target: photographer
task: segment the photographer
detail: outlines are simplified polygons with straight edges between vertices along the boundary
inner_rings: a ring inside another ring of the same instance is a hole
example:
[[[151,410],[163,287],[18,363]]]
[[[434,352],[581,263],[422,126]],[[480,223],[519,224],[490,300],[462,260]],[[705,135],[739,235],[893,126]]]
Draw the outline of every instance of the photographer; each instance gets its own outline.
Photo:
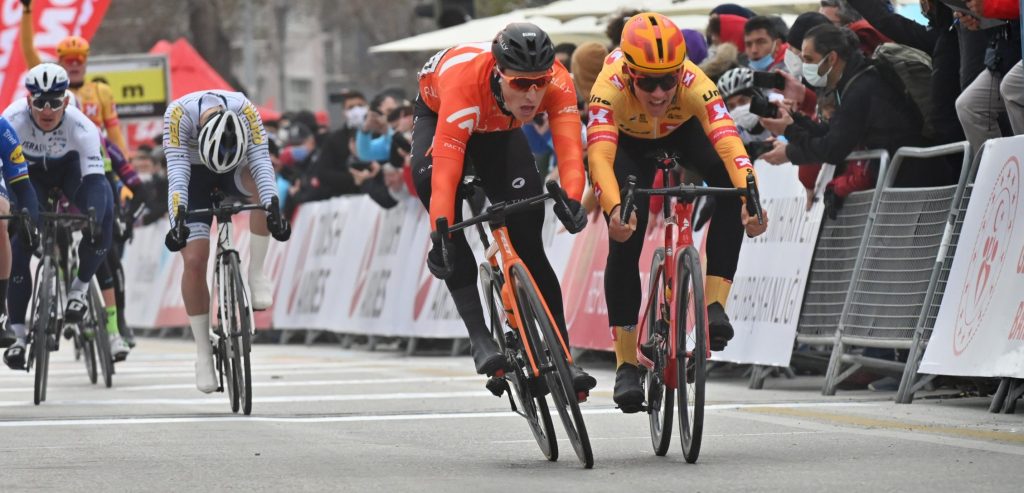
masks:
[[[827,121],[815,122],[803,115],[783,110],[778,118],[761,118],[761,124],[774,134],[785,135],[787,142],[775,141],[773,149],[760,157],[773,165],[789,161],[795,164],[826,162],[842,167],[850,153],[857,149],[886,149],[893,154],[901,146],[922,144],[920,118],[912,102],[885,81],[874,67],[860,54],[858,41],[851,31],[831,25],[819,25],[807,32],[802,45],[803,78],[812,85],[834,94],[835,110]],[[907,163],[903,168],[897,183],[923,185],[930,181],[949,182],[949,168],[928,169],[925,173],[916,173],[923,163]],[[849,183],[833,180],[825,194],[841,199],[851,192],[869,187],[878,176],[874,166],[863,174],[849,175]]]

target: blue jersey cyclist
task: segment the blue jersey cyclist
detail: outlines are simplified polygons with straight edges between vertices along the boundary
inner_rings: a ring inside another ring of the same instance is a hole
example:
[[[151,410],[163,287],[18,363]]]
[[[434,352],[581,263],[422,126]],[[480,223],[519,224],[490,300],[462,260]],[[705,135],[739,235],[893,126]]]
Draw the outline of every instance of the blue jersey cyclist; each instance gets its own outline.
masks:
[[[52,63],[44,63],[31,68],[25,80],[28,96],[11,104],[2,114],[21,139],[25,159],[28,163],[29,179],[38,197],[44,197],[53,189],[60,189],[80,211],[95,210],[99,236],[83,238],[78,247],[79,269],[70,286],[64,320],[69,323],[81,322],[87,308],[86,300],[87,288],[103,260],[112,238],[113,196],[105,178],[99,131],[81,111],[69,105],[67,72],[60,66]],[[22,369],[24,364],[26,331],[25,321],[31,290],[30,253],[21,241],[13,241],[12,246],[12,270],[11,289],[8,294],[9,317],[16,340],[5,352],[4,360],[11,369]],[[112,355],[126,355],[128,348],[115,331],[111,339]]]
[[[18,135],[7,120],[0,116],[0,166],[2,166],[2,178],[0,178],[0,215],[9,215],[12,209],[10,196],[12,192],[16,195],[19,209],[27,209],[34,220],[38,210],[36,194],[28,179],[28,171]],[[6,301],[11,267],[11,248],[7,220],[0,220],[0,347],[8,347],[15,342],[15,334],[7,327],[7,305]]]

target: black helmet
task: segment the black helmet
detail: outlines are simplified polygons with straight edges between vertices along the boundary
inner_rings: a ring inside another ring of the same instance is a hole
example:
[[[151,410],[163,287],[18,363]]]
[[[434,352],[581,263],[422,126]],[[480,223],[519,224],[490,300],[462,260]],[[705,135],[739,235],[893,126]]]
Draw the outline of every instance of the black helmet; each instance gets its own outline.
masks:
[[[548,70],[554,62],[555,57],[553,45],[547,33],[532,23],[511,23],[499,32],[492,43],[492,53],[500,68],[525,72],[540,72]]]

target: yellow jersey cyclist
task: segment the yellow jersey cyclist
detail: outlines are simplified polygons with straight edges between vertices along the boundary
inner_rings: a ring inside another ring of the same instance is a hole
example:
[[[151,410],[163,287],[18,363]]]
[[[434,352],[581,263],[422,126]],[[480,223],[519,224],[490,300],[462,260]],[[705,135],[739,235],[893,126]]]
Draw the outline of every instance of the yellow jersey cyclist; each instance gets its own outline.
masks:
[[[604,282],[609,321],[612,328],[617,367],[613,400],[626,412],[635,412],[644,399],[636,360],[637,338],[636,326],[642,297],[638,263],[648,221],[649,201],[638,201],[636,212],[624,224],[620,219],[620,188],[630,174],[636,176],[641,187],[651,186],[656,172],[652,150],[665,150],[681,156],[681,164],[698,172],[711,187],[745,187],[748,173],[754,173],[752,163],[715,84],[696,65],[686,59],[686,46],[681,30],[664,15],[647,12],[629,18],[623,30],[620,48],[609,54],[589,98],[588,154],[591,177],[598,200],[609,221],[610,243]],[[763,233],[768,225],[748,216],[738,199],[718,199],[708,234],[708,260],[706,294],[712,351],[721,351],[734,334],[724,309],[745,231],[752,237]]]

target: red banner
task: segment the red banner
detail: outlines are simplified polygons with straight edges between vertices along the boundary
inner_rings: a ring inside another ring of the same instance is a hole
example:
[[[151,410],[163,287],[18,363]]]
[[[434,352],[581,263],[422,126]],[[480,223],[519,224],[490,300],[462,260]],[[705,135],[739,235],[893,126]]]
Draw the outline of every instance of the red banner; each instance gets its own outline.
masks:
[[[56,45],[67,36],[78,35],[90,40],[97,31],[111,0],[33,0],[32,7],[35,46],[43,60],[56,60]],[[0,21],[2,25],[0,32],[0,102],[5,109],[15,98],[24,95],[23,79],[27,69],[19,36],[22,8],[21,0],[0,0]]]

